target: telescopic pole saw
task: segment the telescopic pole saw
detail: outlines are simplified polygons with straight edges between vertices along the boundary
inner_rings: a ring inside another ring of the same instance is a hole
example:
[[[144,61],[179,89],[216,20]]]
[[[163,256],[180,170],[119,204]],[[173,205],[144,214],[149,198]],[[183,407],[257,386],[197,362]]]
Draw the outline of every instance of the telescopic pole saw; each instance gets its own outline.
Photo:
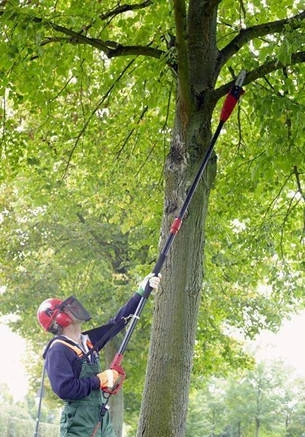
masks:
[[[244,93],[242,86],[246,75],[246,71],[242,71],[237,78],[233,86],[230,90],[226,97],[221,111],[220,120],[216,130],[212,138],[199,169],[189,190],[186,198],[177,217],[174,220],[171,226],[169,235],[163,249],[160,254],[158,259],[152,272],[156,277],[159,274],[175,238],[181,227],[185,214],[210,158],[215,144],[224,124],[230,116],[241,95]],[[121,366],[123,355],[125,351],[139,319],[148,298],[152,290],[149,284],[147,282],[143,295],[131,320],[129,327],[117,352],[110,366],[111,369],[117,370],[121,377],[120,383],[116,385],[114,389],[107,392],[110,394],[114,394],[119,390],[125,377],[125,373]]]

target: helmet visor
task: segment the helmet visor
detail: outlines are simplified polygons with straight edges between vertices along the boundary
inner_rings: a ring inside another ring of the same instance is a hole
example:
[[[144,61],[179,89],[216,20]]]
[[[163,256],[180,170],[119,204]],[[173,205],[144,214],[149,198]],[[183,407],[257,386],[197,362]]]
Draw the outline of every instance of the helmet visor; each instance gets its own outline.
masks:
[[[70,297],[63,301],[61,305],[60,306],[60,311],[65,312],[70,312],[75,319],[82,321],[88,321],[92,318],[88,312],[78,300],[78,299],[73,296],[70,296]]]

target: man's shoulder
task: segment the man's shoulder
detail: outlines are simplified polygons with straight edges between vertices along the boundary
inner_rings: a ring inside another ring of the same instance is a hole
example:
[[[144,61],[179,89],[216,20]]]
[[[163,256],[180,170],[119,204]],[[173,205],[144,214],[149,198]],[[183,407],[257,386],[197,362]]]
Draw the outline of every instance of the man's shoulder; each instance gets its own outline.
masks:
[[[77,347],[74,343],[63,336],[54,336],[48,343],[45,348],[43,355],[44,358],[46,358],[47,354],[52,353],[57,353],[58,351],[66,353],[69,355],[74,354],[78,355],[79,348],[77,348]]]

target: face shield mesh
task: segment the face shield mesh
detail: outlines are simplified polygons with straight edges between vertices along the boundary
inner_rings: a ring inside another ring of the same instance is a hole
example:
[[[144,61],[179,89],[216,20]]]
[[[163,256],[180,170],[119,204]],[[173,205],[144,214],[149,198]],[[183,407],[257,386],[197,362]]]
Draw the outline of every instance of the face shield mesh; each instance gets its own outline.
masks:
[[[88,312],[78,300],[78,299],[73,296],[70,296],[70,297],[63,301],[61,305],[60,306],[60,311],[65,312],[70,312],[75,319],[82,321],[88,321],[92,318]]]

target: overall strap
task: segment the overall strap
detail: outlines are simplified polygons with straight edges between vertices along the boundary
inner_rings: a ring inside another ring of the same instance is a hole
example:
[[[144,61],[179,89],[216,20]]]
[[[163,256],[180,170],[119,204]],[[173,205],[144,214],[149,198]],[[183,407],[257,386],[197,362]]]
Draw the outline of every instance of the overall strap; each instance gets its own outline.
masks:
[[[56,343],[60,343],[65,345],[71,349],[77,354],[79,358],[81,358],[85,355],[81,348],[80,347],[69,342],[58,338],[59,339],[55,339],[52,344],[53,346]]]

